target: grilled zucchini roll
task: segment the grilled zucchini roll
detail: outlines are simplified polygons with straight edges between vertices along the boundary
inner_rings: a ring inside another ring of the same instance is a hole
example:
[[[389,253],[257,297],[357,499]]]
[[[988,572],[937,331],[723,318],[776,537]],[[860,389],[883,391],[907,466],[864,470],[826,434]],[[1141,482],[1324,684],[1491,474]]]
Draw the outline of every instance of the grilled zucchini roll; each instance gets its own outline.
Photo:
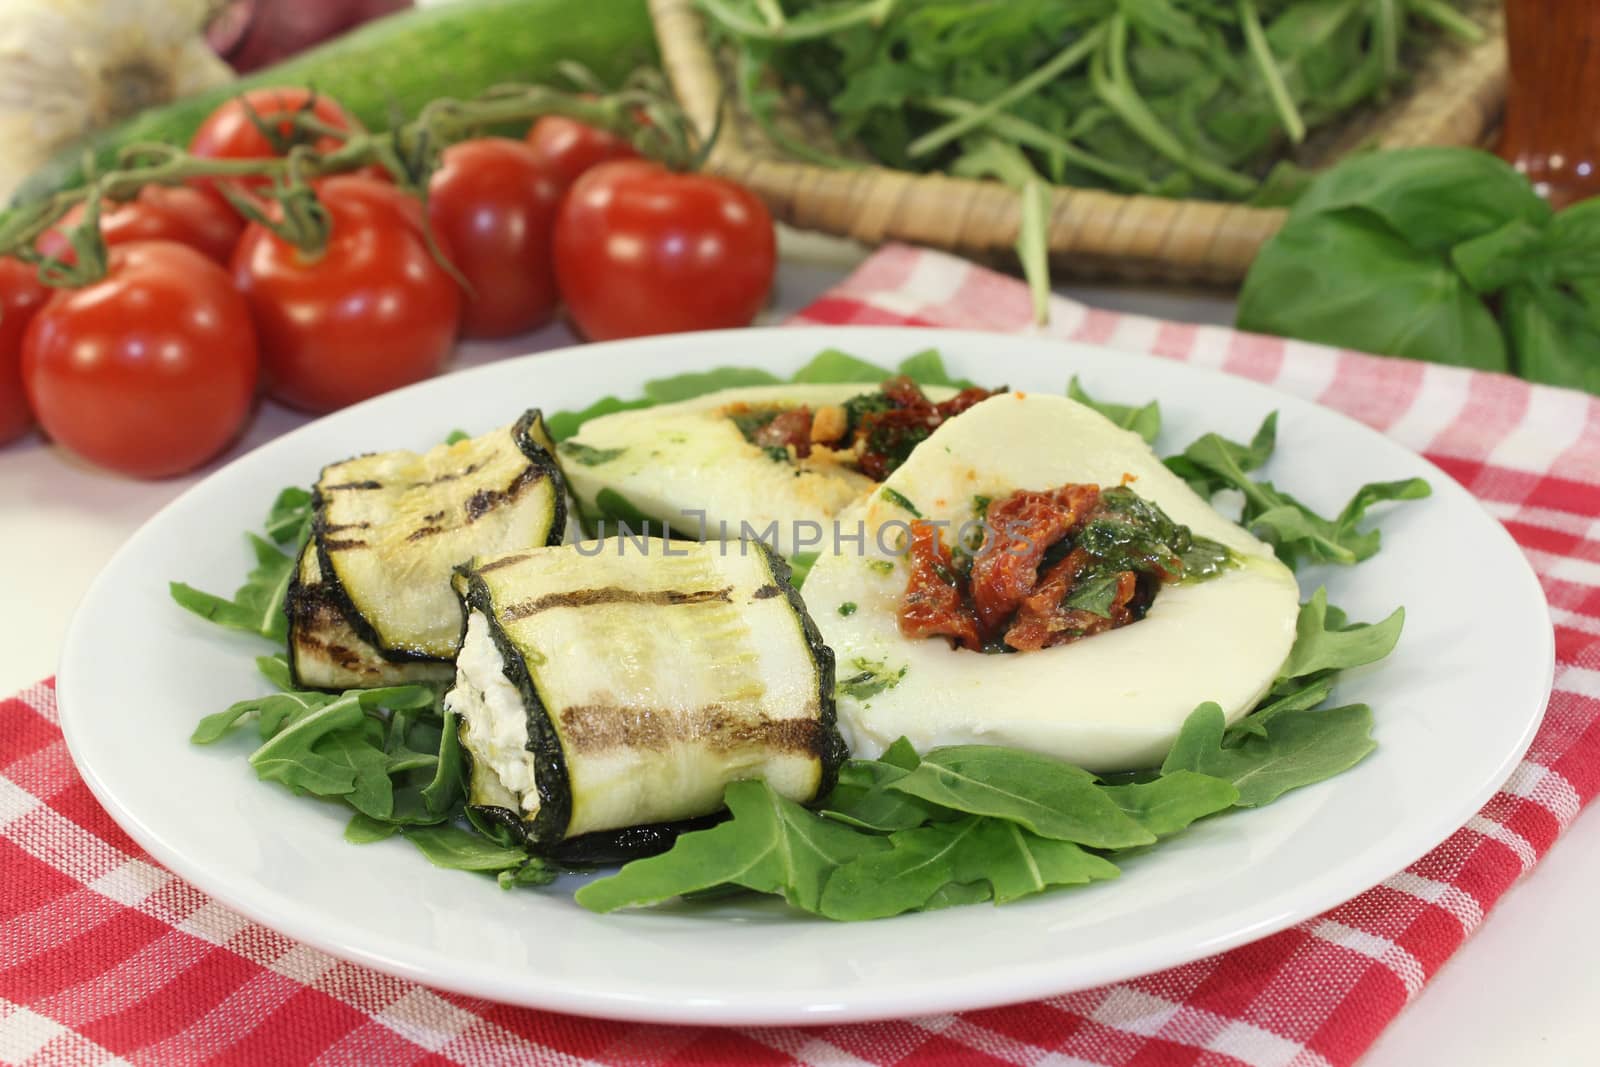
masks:
[[[782,795],[803,803],[827,794],[846,751],[835,726],[833,657],[788,581],[788,566],[759,542],[690,543],[620,538],[478,560],[462,571],[457,583],[467,614],[466,634],[446,707],[459,714],[461,744],[468,759],[468,800],[480,814],[511,827],[546,854],[592,856],[619,852],[597,843],[622,833],[646,850],[654,839],[636,830],[720,811],[725,786],[738,779],[763,778]]]
[[[473,558],[560,543],[565,525],[565,486],[540,412],[531,409],[511,426],[423,453],[395,451],[362,456],[325,467],[315,489],[313,532],[300,561],[287,601],[290,662],[298,685],[321,688],[373,687],[448,676],[462,636],[462,612],[450,582],[455,568]]]
[[[454,674],[451,663],[429,660],[393,661],[361,636],[347,620],[345,605],[332,583],[323,581],[316,541],[313,537],[302,548],[285,604],[290,621],[289,657],[298,685],[332,689],[374,688],[406,684],[446,681]]]

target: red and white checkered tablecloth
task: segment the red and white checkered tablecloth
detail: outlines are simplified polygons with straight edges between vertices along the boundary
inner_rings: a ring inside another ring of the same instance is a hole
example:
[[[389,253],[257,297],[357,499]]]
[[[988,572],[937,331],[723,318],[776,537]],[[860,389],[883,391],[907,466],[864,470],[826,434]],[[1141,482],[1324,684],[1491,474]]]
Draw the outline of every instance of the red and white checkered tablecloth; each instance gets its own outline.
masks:
[[[1179,359],[1251,377],[1350,414],[1426,455],[1469,488],[1510,530],[1536,568],[1552,607],[1559,660],[1549,713],[1524,763],[1480,814],[1417,864],[1326,914],[1225,954],[1128,982],[1007,1008],[873,1024],[784,1029],[675,1028],[590,1020],[504,1006],[406,983],[327,956],[238,917],[151,862],[103,813],[73,769],[57,725],[53,687],[44,682],[0,704],[0,1062],[33,1064],[576,1063],[682,1064],[963,1063],[1033,1064],[1041,1060],[1122,1067],[1199,1064],[1298,1067],[1351,1064],[1480,923],[1506,888],[1530,870],[1600,787],[1600,399],[1502,377],[1097,311],[1058,298],[1048,334]],[[891,245],[799,317],[801,324],[895,323],[1018,331],[1028,329],[1029,301],[1021,283],[941,254]]]

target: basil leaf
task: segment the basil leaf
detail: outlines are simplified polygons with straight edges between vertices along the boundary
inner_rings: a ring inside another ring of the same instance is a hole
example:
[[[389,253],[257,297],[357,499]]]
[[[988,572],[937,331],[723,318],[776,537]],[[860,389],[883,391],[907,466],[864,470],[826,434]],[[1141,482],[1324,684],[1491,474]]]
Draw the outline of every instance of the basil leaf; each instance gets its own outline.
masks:
[[[1411,247],[1426,252],[1441,252],[1517,220],[1541,226],[1551,218],[1551,209],[1515,168],[1491,153],[1460,147],[1421,147],[1353,156],[1326,172],[1305,193],[1290,212],[1293,221],[1354,210],[1369,216],[1399,236]]]
[[[1243,330],[1294,337],[1333,346],[1501,372],[1509,368],[1505,343],[1498,322],[1483,300],[1438,252],[1418,249],[1366,212],[1351,211],[1292,219],[1256,258],[1240,295],[1237,324]]]

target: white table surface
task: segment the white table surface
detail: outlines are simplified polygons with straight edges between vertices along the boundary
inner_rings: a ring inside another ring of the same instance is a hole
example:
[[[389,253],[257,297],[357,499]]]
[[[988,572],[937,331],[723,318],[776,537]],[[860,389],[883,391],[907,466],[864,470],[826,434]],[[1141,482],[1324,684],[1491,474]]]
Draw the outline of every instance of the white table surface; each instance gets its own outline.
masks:
[[[1600,936],[1600,910],[1593,905],[1600,880],[1600,818],[1590,814],[1581,818],[1530,879],[1511,889],[1480,931],[1394,1022],[1362,1061],[1362,1067],[1487,1067],[1600,1064]],[[0,613],[0,696],[53,673],[68,619],[90,582],[118,547],[150,516],[217,466],[308,420],[269,402],[262,408],[242,441],[205,470],[177,479],[144,483],[97,471],[67,457],[36,434],[0,449],[0,601],[9,609]],[[862,253],[841,243],[785,233],[776,298],[764,321],[780,321],[842,277]],[[1097,306],[1193,321],[1227,324],[1232,318],[1232,302],[1215,293],[1066,285],[1060,291]],[[455,368],[571,343],[572,335],[559,323],[513,341],[463,346]]]

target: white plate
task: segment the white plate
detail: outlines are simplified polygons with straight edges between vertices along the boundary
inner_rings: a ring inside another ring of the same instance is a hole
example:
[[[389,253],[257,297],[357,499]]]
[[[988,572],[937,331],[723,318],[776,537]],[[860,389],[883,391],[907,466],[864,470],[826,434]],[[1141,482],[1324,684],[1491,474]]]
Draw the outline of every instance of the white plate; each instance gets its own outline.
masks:
[[[860,329],[734,331],[603,345],[503,362],[398,391],[307,426],[245,456],[186,493],[136,534],[93,585],[71,627],[58,675],[61,718],[74,759],[96,795],[121,825],[159,861],[227,905],[294,938],[405,978],[474,995],[554,1010],[648,1021],[765,1024],[857,1020],[980,1007],[1055,994],[1180,964],[1269,934],[1344,901],[1412,862],[1464,823],[1508,776],[1532,739],[1544,709],[1553,667],[1553,637],[1540,587],[1510,537],[1448,475],[1350,419],[1256,384],[1164,360],[1033,339],[938,330]],[[1303,572],[1305,590],[1322,581],[1356,619],[1375,619],[1404,603],[1407,628],[1393,657],[1342,682],[1337,698],[1374,704],[1380,748],[1355,770],[1260,809],[1214,819],[1126,864],[1121,879],[999,907],[973,906],[870,923],[836,924],[750,904],[596,916],[574,905],[569,888],[505,893],[489,879],[433,868],[402,839],[357,848],[340,839],[346,811],[257,781],[243,758],[254,732],[205,749],[186,742],[198,718],[265,687],[251,664],[262,643],[220,631],[179,610],[166,595],[169,578],[230,592],[249,565],[240,530],[255,529],[280,486],[311,481],[322,463],[372,449],[427,447],[458,426],[477,432],[512,419],[525,406],[578,408],[605,394],[636,395],[643,379],[691,369],[754,364],[788,372],[830,344],[883,363],[936,346],[955,372],[988,383],[1058,393],[1075,371],[1093,395],[1124,401],[1162,400],[1167,452],[1210,429],[1246,438],[1269,410],[1281,410],[1279,453],[1267,472],[1310,504],[1331,514],[1361,482],[1421,475],[1432,481],[1434,497],[1383,511],[1384,551],[1356,570]]]

